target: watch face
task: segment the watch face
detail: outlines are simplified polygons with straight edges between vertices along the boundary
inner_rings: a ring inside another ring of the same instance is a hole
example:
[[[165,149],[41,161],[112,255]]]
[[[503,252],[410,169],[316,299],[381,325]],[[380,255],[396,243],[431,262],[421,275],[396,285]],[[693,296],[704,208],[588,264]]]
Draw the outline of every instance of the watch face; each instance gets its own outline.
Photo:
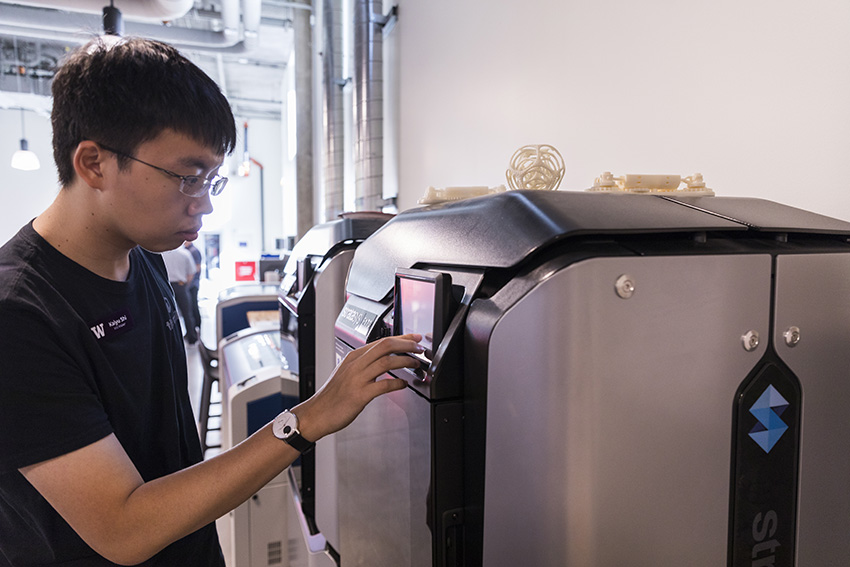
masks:
[[[273,423],[273,432],[275,436],[281,439],[285,439],[291,435],[295,431],[297,431],[298,425],[297,416],[287,411],[278,416]]]

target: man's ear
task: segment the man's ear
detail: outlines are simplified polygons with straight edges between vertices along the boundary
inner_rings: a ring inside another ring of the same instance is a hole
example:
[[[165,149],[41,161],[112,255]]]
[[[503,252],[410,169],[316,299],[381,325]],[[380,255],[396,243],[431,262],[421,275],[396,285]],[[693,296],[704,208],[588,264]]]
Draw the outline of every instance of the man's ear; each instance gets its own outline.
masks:
[[[89,140],[84,140],[78,144],[73,156],[72,161],[77,176],[88,185],[94,188],[102,188],[104,181],[104,177],[103,164],[107,156],[107,152],[96,143]]]

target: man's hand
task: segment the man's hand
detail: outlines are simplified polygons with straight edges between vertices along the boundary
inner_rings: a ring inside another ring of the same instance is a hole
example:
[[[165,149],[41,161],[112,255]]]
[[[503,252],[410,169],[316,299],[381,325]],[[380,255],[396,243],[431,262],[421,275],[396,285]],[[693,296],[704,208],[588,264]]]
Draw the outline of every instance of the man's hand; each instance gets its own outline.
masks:
[[[425,349],[418,344],[423,338],[418,333],[392,337],[387,337],[366,345],[348,353],[322,388],[308,400],[291,410],[298,416],[301,435],[309,441],[315,441],[324,436],[335,432],[349,425],[372,399],[382,394],[402,389],[407,385],[404,380],[388,377],[378,380],[388,371],[405,367],[416,368],[420,362],[404,353],[422,353]]]

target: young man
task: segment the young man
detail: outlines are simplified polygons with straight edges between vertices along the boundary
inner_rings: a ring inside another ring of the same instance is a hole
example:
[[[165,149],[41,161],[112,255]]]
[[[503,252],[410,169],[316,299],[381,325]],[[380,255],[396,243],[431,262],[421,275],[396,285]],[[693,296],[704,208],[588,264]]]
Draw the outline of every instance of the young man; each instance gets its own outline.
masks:
[[[416,364],[398,353],[419,351],[417,334],[386,339],[350,353],[321,391],[229,451],[204,462],[187,392],[185,355],[180,326],[160,253],[196,238],[204,215],[213,211],[209,193],[219,193],[226,181],[216,175],[224,155],[234,147],[235,127],[230,108],[214,82],[172,48],[157,42],[133,39],[109,46],[97,40],[73,53],[56,74],[53,84],[54,155],[62,187],[52,205],[0,249],[0,565],[36,565],[91,566],[121,564],[223,566],[213,521],[246,500],[321,437],[348,425],[375,396],[405,387],[399,379],[376,380],[388,370]]]

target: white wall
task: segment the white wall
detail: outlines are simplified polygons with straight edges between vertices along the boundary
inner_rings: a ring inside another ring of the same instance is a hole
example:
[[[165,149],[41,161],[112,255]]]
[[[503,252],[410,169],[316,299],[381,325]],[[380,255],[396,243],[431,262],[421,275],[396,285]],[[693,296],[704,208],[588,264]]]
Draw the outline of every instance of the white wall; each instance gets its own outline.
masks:
[[[29,112],[25,113],[25,128],[29,149],[36,153],[40,161],[41,169],[34,171],[21,171],[10,168],[12,154],[20,148],[21,128],[21,117],[20,110],[12,110],[0,109],[0,245],[10,238],[25,224],[34,218],[52,202],[59,189],[57,173],[53,162],[51,138],[52,130],[48,117]]]
[[[568,167],[561,189],[583,190],[602,172],[688,174],[700,172],[717,194],[766,198],[850,220],[850,194],[844,174],[850,147],[850,35],[845,32],[850,16],[850,3],[835,0],[742,2],[727,0],[684,2],[673,0],[527,0],[520,2],[485,0],[401,0],[398,27],[401,63],[400,108],[400,210],[413,206],[427,186],[503,184],[512,152],[524,144],[550,143],[561,151]]]

